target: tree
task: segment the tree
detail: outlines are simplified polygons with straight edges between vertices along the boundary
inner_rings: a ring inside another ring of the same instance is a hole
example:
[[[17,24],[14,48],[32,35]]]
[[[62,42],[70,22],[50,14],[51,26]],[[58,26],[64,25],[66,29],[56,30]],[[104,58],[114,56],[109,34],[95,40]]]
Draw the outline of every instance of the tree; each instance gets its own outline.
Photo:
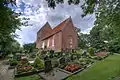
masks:
[[[8,7],[8,4],[15,5],[15,0],[1,0],[0,3],[0,37],[1,35],[0,42],[0,48],[4,53],[8,50],[6,49],[10,47],[7,46],[13,46],[11,45],[13,41],[14,43],[14,37],[16,37],[15,31],[17,30],[15,29],[20,29],[20,25],[21,25],[19,17],[18,19],[19,13],[15,13],[13,10]]]
[[[90,44],[89,37],[90,39],[89,34],[84,34],[80,32],[82,31],[78,28],[77,27],[78,39],[78,47],[80,47],[82,49],[88,48]]]
[[[35,48],[35,43],[27,43],[29,44],[25,44],[24,43],[23,48],[27,53],[33,52]]]

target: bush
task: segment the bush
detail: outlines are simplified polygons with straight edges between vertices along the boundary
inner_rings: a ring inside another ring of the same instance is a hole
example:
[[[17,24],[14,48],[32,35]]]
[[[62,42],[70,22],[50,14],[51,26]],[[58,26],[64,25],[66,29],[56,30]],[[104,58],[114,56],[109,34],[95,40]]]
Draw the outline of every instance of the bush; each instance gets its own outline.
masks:
[[[89,48],[88,49],[88,53],[92,56],[96,55],[94,54],[96,49],[91,47]]]
[[[43,60],[41,60],[37,55],[36,58],[35,58],[33,66],[38,69],[44,68],[44,64]]]
[[[10,64],[10,66],[15,66],[19,63],[17,62],[19,61],[13,59],[9,60]]]
[[[24,59],[21,59],[20,63],[23,64],[23,65],[28,63],[28,59],[26,58],[22,58]]]

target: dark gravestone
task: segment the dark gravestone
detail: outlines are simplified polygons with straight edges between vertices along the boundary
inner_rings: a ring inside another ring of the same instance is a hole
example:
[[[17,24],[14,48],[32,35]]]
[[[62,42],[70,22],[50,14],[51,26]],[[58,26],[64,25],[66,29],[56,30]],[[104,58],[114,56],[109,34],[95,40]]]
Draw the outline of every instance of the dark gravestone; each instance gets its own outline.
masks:
[[[53,58],[54,52],[54,50],[50,50],[50,58]]]
[[[49,60],[49,59],[48,55],[45,55],[44,60]]]
[[[52,69],[52,67],[51,60],[45,60],[45,65],[44,69],[45,73],[47,73],[51,71]]]
[[[65,64],[65,58],[63,57],[62,56],[59,60],[60,65],[61,64]]]
[[[71,58],[70,57],[66,57],[66,62],[71,62]]]
[[[40,57],[42,58],[46,57],[46,53],[48,53],[44,50],[42,50],[41,53]]]
[[[87,57],[87,51],[85,49],[82,54],[83,57]]]

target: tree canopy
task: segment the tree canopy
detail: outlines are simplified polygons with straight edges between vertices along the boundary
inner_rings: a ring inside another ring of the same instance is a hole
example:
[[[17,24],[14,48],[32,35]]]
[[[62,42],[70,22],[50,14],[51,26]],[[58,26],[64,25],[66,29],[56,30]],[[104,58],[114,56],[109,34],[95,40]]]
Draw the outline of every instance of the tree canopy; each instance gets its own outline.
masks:
[[[14,42],[14,37],[16,37],[15,31],[17,30],[15,29],[20,29],[20,25],[21,25],[19,17],[18,19],[19,13],[15,13],[12,9],[8,7],[9,4],[14,5],[15,5],[15,0],[0,0],[0,37],[1,35],[0,40],[0,49],[5,52],[8,50],[5,48],[10,48],[7,46],[12,46],[12,42]]]
[[[28,53],[33,52],[36,48],[36,47],[35,43],[27,43],[29,44],[24,44],[23,47],[24,51]]]

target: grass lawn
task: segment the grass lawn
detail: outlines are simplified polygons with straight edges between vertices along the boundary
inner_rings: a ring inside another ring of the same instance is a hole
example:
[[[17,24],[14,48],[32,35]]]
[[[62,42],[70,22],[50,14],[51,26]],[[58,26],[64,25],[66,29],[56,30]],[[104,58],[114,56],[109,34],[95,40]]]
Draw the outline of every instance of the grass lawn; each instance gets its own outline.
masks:
[[[40,80],[40,77],[37,75],[30,75],[32,76],[28,76],[15,78],[15,80]]]
[[[80,73],[79,73],[68,78],[67,80],[114,80],[109,78],[114,77],[120,77],[120,55],[113,55],[111,56],[110,56],[104,60],[99,62],[97,62],[94,64],[89,68]]]

